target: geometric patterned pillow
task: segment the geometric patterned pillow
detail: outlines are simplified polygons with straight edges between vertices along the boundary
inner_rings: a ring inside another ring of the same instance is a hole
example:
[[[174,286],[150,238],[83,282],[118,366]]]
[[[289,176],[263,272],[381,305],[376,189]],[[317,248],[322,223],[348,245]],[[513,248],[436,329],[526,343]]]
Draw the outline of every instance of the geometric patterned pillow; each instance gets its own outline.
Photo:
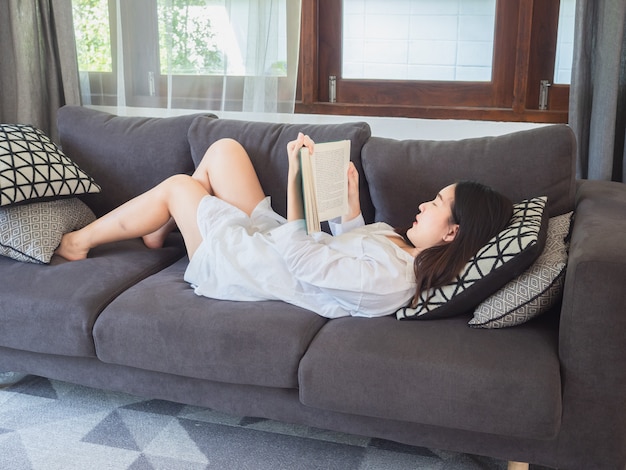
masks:
[[[550,309],[561,297],[564,281],[568,255],[568,244],[567,240],[572,213],[550,218],[545,248],[542,253],[534,263],[527,270],[496,293],[489,297],[478,306],[469,325],[475,328],[504,328],[522,324]]]
[[[77,198],[66,198],[58,200],[32,203],[6,207],[0,207],[0,254],[21,261],[43,264],[49,263],[61,240],[63,234],[83,227],[94,220],[95,216],[88,206]]]
[[[398,320],[444,318],[464,313],[474,308],[482,301],[521,273],[537,259],[545,246],[548,218],[545,208],[548,198],[544,196],[526,200],[514,205],[512,218],[506,228],[493,238],[477,252],[453,282],[441,287],[421,294],[419,304],[415,308],[403,307],[395,312]]]
[[[100,187],[62,152],[56,144],[40,130],[30,125],[14,124],[0,124],[0,206],[7,206],[27,201],[43,200],[88,193],[100,192]]]

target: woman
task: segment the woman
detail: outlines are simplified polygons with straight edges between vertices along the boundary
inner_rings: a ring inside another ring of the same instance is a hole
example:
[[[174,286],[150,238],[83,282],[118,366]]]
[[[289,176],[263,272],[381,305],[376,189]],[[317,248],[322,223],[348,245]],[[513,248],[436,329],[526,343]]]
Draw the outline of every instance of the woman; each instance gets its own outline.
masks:
[[[351,315],[371,317],[387,315],[410,302],[414,303],[422,291],[445,284],[454,278],[477,250],[508,223],[512,212],[512,202],[490,189],[477,183],[461,182],[443,188],[432,201],[421,204],[412,226],[400,233],[385,223],[365,225],[360,210],[357,170],[351,163],[348,173],[349,213],[340,220],[330,222],[334,237],[325,233],[307,235],[304,224],[300,177],[299,150],[306,145],[313,154],[315,143],[307,136],[301,134],[287,146],[289,164],[287,191],[287,219],[272,210],[247,153],[239,143],[230,139],[219,140],[210,147],[193,175],[175,175],[78,231],[64,235],[56,253],[69,260],[84,259],[92,247],[119,240],[142,237],[146,245],[153,248],[160,247],[168,233],[177,225],[183,237],[190,261],[184,276],[198,295],[229,300],[282,300],[331,318]]]

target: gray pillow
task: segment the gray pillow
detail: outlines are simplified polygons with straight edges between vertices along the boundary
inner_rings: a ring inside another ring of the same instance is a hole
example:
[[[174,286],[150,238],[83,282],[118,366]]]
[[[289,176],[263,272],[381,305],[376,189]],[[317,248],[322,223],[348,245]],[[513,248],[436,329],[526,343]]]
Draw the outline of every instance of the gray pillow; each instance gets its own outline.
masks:
[[[469,325],[476,328],[501,328],[519,325],[546,312],[561,299],[568,256],[568,247],[567,236],[569,231],[572,212],[550,218],[545,248],[539,257],[528,269],[497,292],[486,299],[474,310],[474,315]]]
[[[89,193],[95,193],[100,192],[100,188],[94,180],[65,155],[53,141],[40,130],[30,125],[18,124],[0,124],[0,207],[21,203]]]
[[[79,198],[66,198],[57,200],[18,205],[7,207],[0,207],[0,255],[7,256],[19,261],[45,264],[49,263],[64,233],[79,229],[96,219],[93,213]]]
[[[416,319],[432,319],[449,317],[467,312],[522,272],[540,255],[545,245],[548,219],[546,210],[547,196],[525,200],[514,205],[513,215],[507,227],[480,249],[454,281],[442,287],[422,293],[419,304],[415,308],[404,307],[395,312],[398,320]]]

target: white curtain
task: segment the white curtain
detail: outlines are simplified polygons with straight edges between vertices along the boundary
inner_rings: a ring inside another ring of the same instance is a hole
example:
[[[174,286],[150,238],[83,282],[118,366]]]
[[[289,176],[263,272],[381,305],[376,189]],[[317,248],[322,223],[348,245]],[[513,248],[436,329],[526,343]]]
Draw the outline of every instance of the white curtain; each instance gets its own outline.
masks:
[[[109,105],[120,107],[156,107],[172,109],[198,109],[216,111],[275,112],[294,113],[299,49],[301,0],[113,0],[114,6],[109,2],[113,63],[110,81],[105,74],[81,70],[81,84],[83,103]]]

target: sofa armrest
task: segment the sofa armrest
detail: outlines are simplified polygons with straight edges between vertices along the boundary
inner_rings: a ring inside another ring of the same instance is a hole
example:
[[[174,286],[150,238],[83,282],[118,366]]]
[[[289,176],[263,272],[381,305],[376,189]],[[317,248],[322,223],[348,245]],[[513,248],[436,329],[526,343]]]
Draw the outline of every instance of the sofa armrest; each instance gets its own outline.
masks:
[[[583,180],[578,183],[575,218],[573,226],[560,322],[559,347],[563,386],[563,407],[561,441],[560,447],[571,460],[573,448],[577,453],[578,463],[596,459],[585,468],[623,468],[626,463],[626,349],[626,184]],[[568,462],[563,462],[563,468],[569,468]]]

